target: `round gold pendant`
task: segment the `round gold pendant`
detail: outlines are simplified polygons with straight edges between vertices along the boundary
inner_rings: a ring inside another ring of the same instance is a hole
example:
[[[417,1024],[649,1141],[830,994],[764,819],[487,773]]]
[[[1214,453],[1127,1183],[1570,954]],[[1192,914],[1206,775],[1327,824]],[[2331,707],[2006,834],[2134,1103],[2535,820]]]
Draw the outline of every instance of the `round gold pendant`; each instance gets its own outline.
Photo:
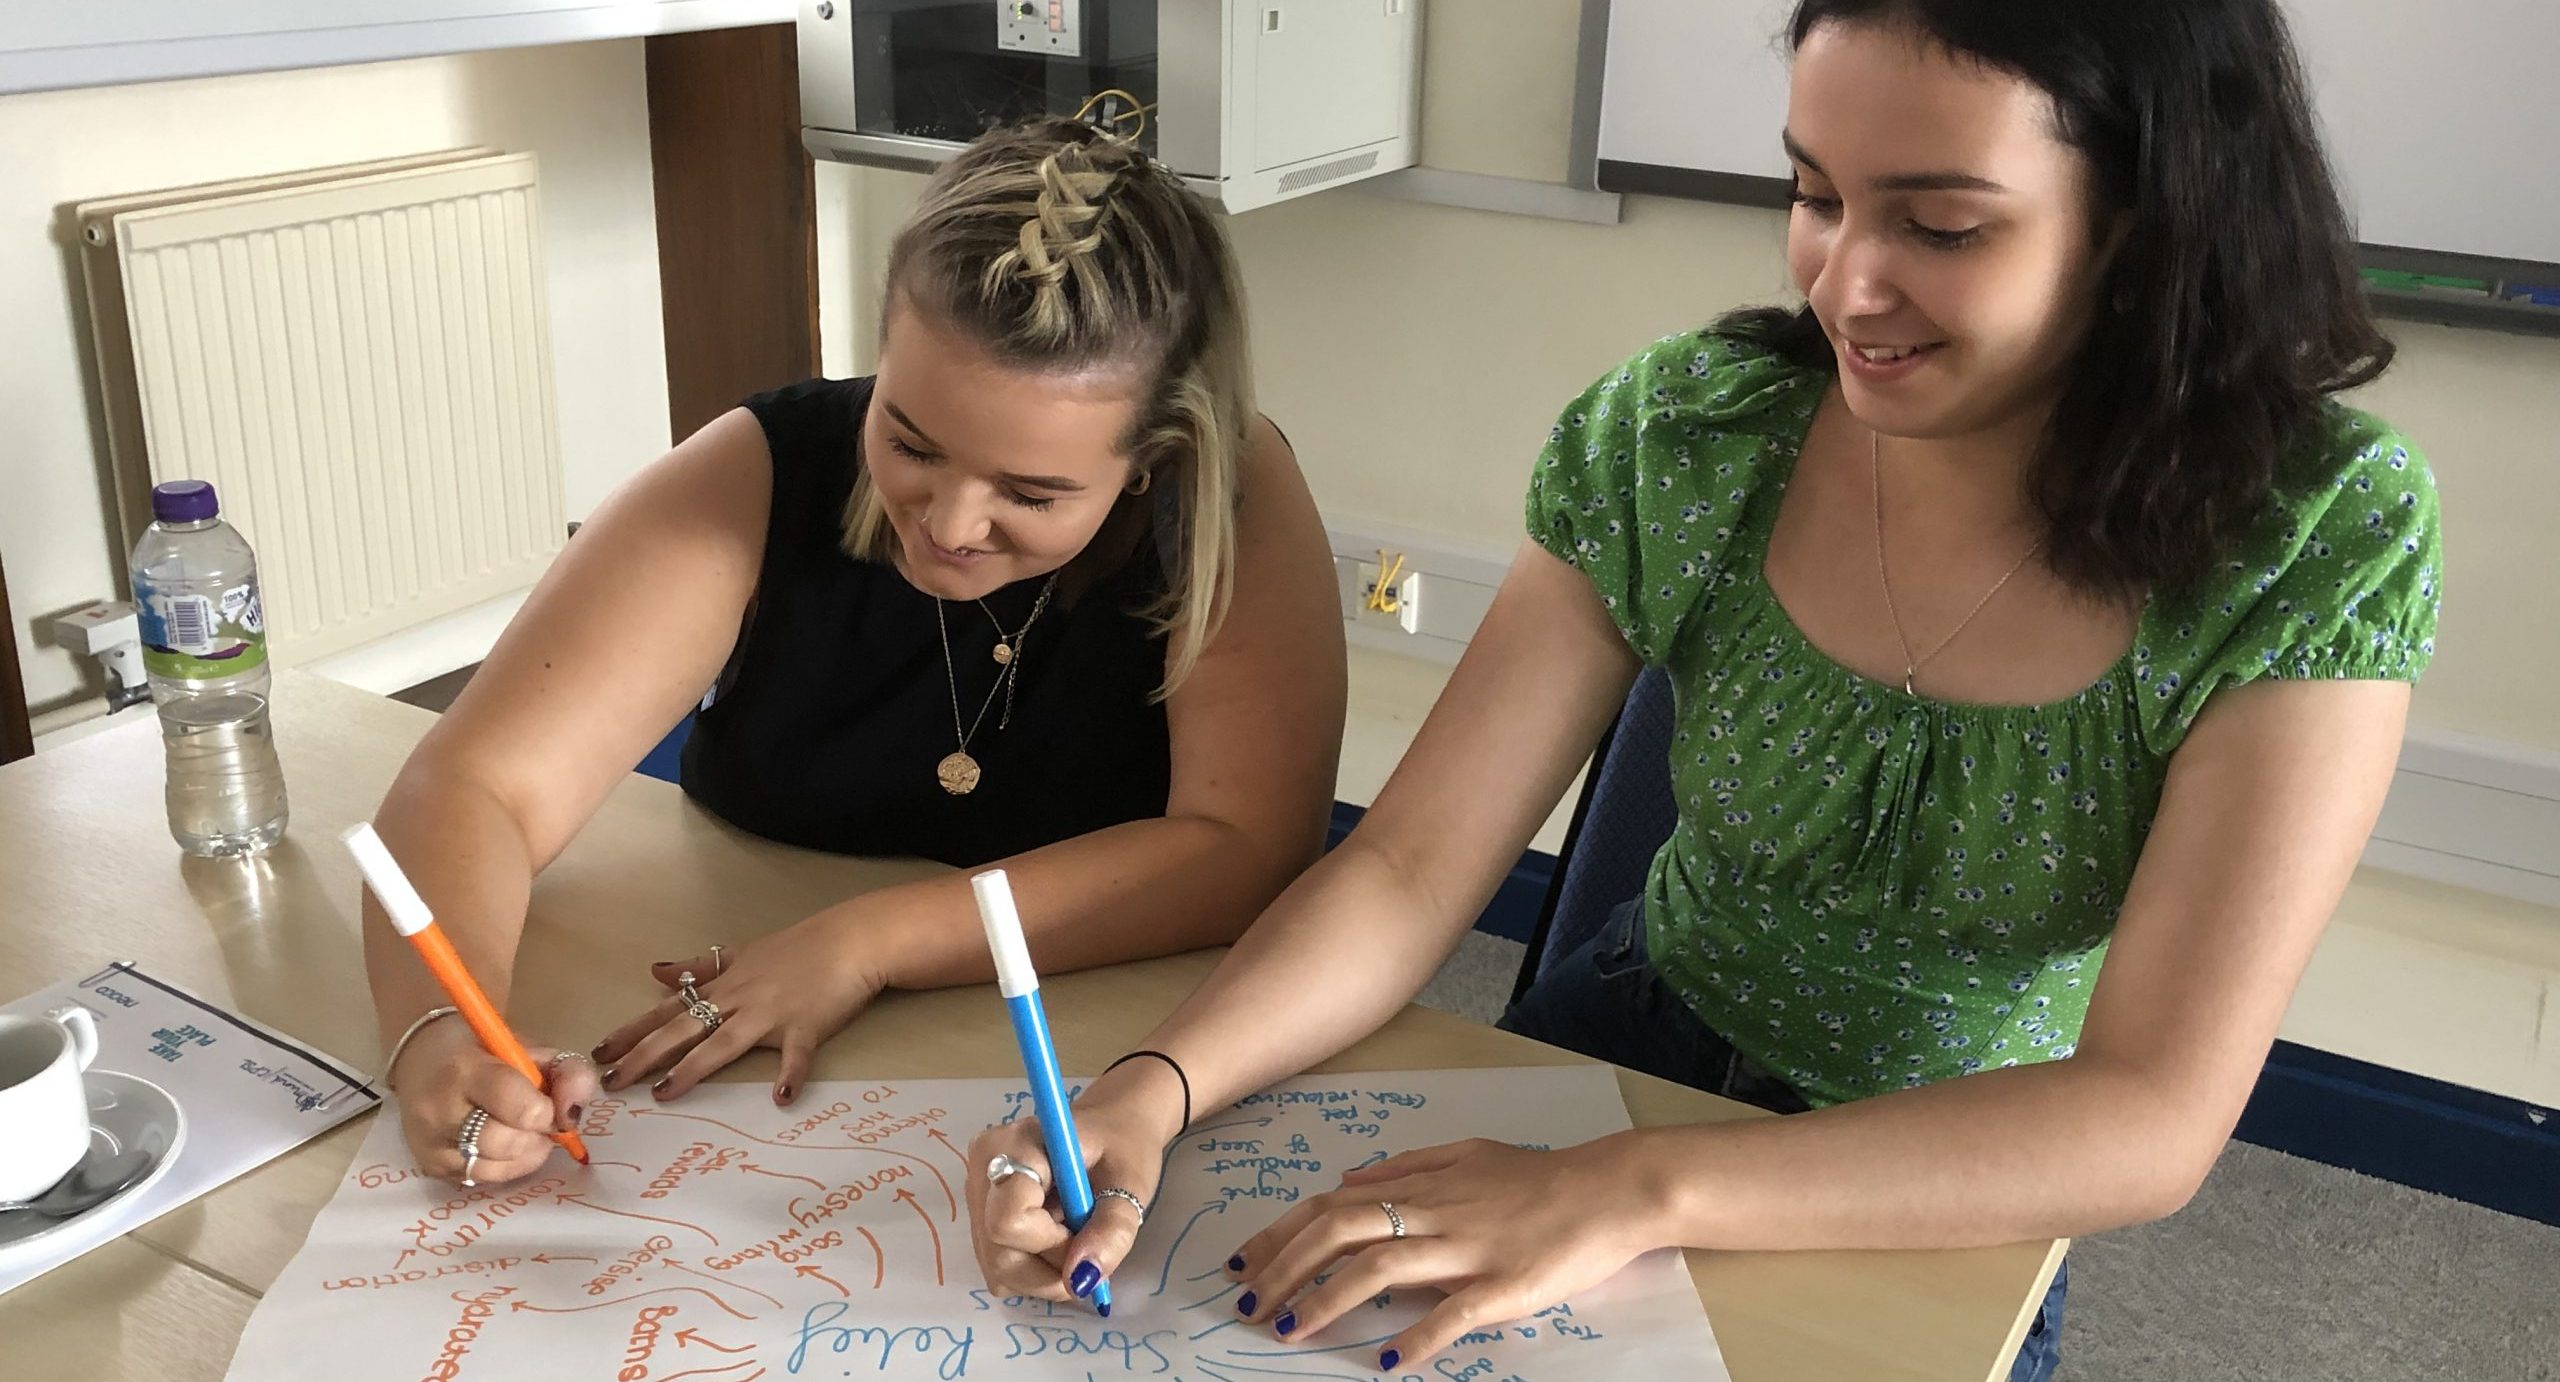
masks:
[[[1009,665],[1014,657],[1014,650],[1007,642],[999,641],[994,646],[992,652],[993,660],[999,665]]]
[[[965,752],[956,752],[944,758],[937,764],[936,773],[940,785],[947,793],[957,796],[970,794],[978,785],[981,779],[980,765]]]

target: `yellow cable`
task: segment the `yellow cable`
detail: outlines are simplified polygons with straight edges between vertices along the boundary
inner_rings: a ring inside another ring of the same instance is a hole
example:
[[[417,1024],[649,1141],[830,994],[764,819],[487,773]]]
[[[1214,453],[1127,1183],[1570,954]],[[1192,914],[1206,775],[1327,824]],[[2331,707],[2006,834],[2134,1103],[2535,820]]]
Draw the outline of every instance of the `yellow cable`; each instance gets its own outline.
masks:
[[[1097,105],[1109,98],[1116,97],[1127,103],[1131,109],[1125,113],[1110,117],[1104,124],[1119,125],[1133,119],[1137,121],[1136,128],[1127,131],[1113,130],[1113,134],[1133,141],[1143,136],[1147,123],[1147,115],[1154,107],[1142,102],[1132,93],[1120,88],[1109,88],[1091,94],[1071,117],[1080,121],[1086,119]]]
[[[1378,549],[1378,574],[1366,596],[1364,603],[1368,610],[1379,613],[1392,614],[1398,612],[1400,597],[1396,592],[1407,558],[1403,553],[1395,554],[1391,560],[1385,549]]]

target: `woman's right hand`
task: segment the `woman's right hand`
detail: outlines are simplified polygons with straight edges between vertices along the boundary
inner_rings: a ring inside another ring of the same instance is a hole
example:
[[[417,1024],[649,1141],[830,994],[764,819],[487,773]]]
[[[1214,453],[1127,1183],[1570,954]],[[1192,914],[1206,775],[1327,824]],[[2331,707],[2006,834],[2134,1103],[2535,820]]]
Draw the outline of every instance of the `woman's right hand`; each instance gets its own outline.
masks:
[[[600,1092],[593,1070],[585,1057],[538,1046],[528,1052],[550,1075],[547,1093],[483,1049],[461,1016],[438,1017],[416,1033],[389,1073],[409,1150],[423,1171],[454,1182],[463,1180],[466,1160],[459,1148],[460,1129],[473,1108],[485,1109],[490,1116],[478,1139],[479,1157],[469,1167],[474,1184],[491,1185],[519,1179],[542,1167],[557,1149],[550,1135],[576,1126],[586,1103]]]
[[[1105,1187],[1122,1187],[1152,1206],[1167,1146],[1180,1134],[1182,1095],[1168,1069],[1153,1061],[1134,1061],[1103,1076],[1073,1103],[1074,1123],[1097,1202],[1082,1232],[1068,1232],[1039,1122],[1033,1113],[983,1131],[971,1142],[966,1183],[974,1249],[988,1288],[997,1295],[1058,1301],[1090,1295],[1095,1283],[1108,1280],[1132,1249],[1141,1224],[1136,1210],[1120,1197],[1098,1197]],[[999,1154],[1038,1175],[1015,1174],[991,1183],[985,1171]]]

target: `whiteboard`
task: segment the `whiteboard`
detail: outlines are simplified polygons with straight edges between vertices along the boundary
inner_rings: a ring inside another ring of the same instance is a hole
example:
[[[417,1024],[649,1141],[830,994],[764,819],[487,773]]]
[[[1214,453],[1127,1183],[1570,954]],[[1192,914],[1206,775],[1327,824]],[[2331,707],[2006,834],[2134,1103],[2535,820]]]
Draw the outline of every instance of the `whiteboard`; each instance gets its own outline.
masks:
[[[437,54],[793,21],[797,0],[326,0],[114,0],[0,0],[0,94],[373,61]]]
[[[2366,244],[2545,263],[2560,261],[2560,78],[2560,0],[2285,0],[2345,198]],[[1716,174],[1785,178],[1789,170],[1778,143],[1786,106],[1786,61],[1780,37],[1793,0],[1612,0],[1604,73],[1599,151],[1605,188],[1659,191],[1659,177],[1634,186],[1613,163]]]

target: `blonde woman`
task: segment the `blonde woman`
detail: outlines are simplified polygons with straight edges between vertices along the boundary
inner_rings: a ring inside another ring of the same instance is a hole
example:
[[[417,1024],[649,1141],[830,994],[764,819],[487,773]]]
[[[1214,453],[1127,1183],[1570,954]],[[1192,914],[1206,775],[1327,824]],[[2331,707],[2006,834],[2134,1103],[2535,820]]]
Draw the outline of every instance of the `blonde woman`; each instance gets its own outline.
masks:
[[[890,252],[877,376],[775,390],[714,421],[626,484],[586,523],[449,713],[420,744],[381,808],[379,826],[494,999],[503,1004],[531,883],[647,749],[700,702],[681,777],[695,801],[743,829],[800,846],[1010,869],[1043,967],[1073,969],[1230,941],[1321,849],[1346,695],[1330,558],[1317,514],[1285,440],[1252,407],[1241,293],[1222,230],[1167,170],[1085,126],[1059,120],[985,136],[934,176]],[[672,995],[594,1049],[601,1074],[562,1056],[548,1097],[479,1049],[459,1020],[422,1018],[443,999],[368,903],[367,944],[375,996],[410,1147],[430,1172],[487,1183],[530,1173],[594,1092],[645,1081],[670,1098],[756,1046],[780,1050],[774,1101],[791,1102],[819,1044],[883,991],[985,981],[990,966],[964,879],[956,874],[853,896],[778,932],[654,967],[671,992],[688,970],[707,1009]]]

